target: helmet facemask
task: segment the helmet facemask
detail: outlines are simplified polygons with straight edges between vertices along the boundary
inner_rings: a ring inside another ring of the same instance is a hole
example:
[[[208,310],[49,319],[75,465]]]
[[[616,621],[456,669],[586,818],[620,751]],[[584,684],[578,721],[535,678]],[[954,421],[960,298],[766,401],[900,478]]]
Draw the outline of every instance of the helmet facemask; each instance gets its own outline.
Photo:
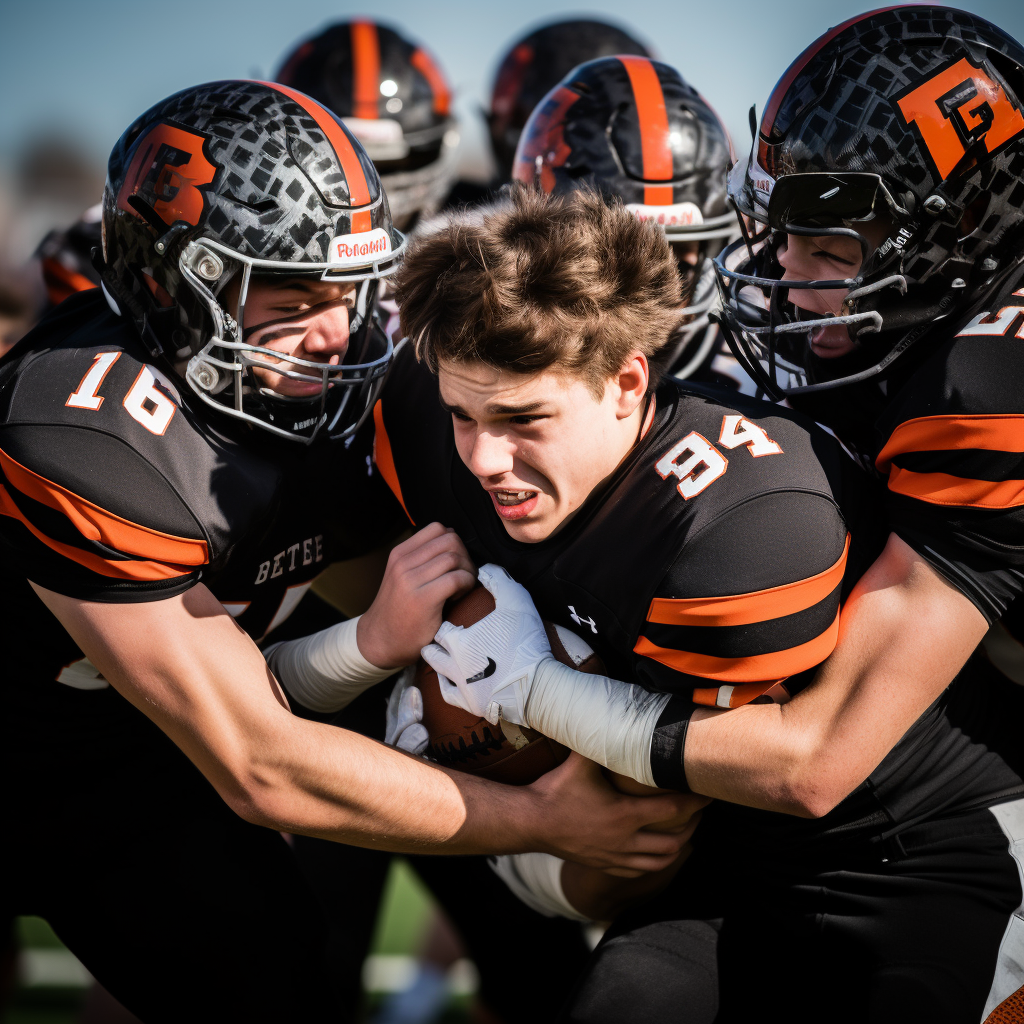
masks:
[[[736,177],[750,175],[742,163],[734,169],[729,191],[738,210],[742,237],[725,248],[714,262],[723,304],[722,326],[733,353],[769,396],[780,398],[798,391],[805,393],[836,387],[832,371],[843,370],[843,384],[881,375],[908,346],[899,343],[879,352],[872,343],[879,334],[896,326],[886,314],[908,293],[908,281],[903,272],[904,255],[918,228],[909,210],[896,198],[879,175],[859,172],[789,174],[776,181],[766,205],[747,187],[736,188]],[[855,239],[861,252],[860,266],[852,277],[785,281],[778,253],[788,236]],[[820,329],[846,326],[857,352],[831,360],[814,356],[810,346],[811,336]],[[792,292],[827,291],[844,293],[839,314],[806,312]],[[935,319],[930,306],[922,320]]]
[[[300,273],[295,265],[244,256],[212,238],[201,238],[186,245],[178,261],[182,277],[204,307],[213,329],[209,338],[189,360],[183,376],[201,401],[232,417],[253,423],[279,436],[309,444],[320,435],[342,440],[356,432],[371,408],[383,383],[394,348],[375,317],[378,281],[396,271],[405,243],[368,266],[348,269],[335,264],[302,264]],[[342,359],[334,364],[278,354],[249,341],[254,328],[240,330],[251,288],[256,282],[290,279],[353,283],[355,291],[350,310],[348,345]],[[317,395],[288,396],[261,385],[257,371],[263,370],[303,384],[318,385]],[[230,314],[221,302],[228,281],[239,276],[238,297]]]

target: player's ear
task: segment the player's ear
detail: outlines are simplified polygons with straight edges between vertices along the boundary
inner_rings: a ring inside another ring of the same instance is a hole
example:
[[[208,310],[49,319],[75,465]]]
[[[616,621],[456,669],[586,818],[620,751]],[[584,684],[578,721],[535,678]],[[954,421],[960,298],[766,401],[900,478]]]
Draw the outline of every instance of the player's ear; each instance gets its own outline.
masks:
[[[647,358],[641,351],[634,351],[626,359],[614,380],[617,391],[617,416],[621,419],[628,418],[645,399],[650,378],[650,369]]]

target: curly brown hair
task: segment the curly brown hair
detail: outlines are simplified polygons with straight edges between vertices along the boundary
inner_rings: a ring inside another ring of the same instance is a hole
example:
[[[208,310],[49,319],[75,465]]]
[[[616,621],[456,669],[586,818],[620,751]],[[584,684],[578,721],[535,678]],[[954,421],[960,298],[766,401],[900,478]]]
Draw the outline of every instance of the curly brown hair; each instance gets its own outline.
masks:
[[[487,206],[455,213],[414,241],[395,282],[403,333],[412,339],[418,356],[436,373],[439,361],[478,361],[515,373],[533,373],[554,367],[584,380],[596,396],[603,394],[605,382],[622,367],[630,353],[640,350],[652,363],[652,389],[657,383],[656,357],[683,318],[684,289],[675,258],[662,231],[587,187],[565,195],[548,195],[514,184],[505,195]]]

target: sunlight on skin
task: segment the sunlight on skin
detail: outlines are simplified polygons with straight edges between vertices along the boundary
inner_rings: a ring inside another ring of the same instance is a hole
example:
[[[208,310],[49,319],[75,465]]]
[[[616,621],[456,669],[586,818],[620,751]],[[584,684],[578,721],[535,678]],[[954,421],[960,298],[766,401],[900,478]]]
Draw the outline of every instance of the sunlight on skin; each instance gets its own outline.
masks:
[[[599,401],[582,380],[551,370],[529,375],[511,375],[479,362],[442,362],[438,370],[441,401],[452,414],[455,438],[460,457],[488,493],[508,533],[517,540],[534,544],[555,534],[614,471],[653,418],[653,401],[645,424],[641,424],[649,372],[646,357],[633,352],[619,373],[608,381]]]
[[[777,257],[785,272],[781,281],[836,280],[856,277],[862,265],[861,247],[857,240],[847,236],[816,236],[786,235],[777,252]],[[820,358],[837,358],[851,353],[858,345],[850,336],[846,325],[817,328],[809,337],[811,351]],[[792,290],[788,299],[797,307],[809,313],[823,315],[843,315],[842,305],[846,292],[840,289],[821,290]],[[880,243],[888,230],[881,223],[857,224],[857,229],[873,247]]]
[[[356,285],[350,282],[329,282],[296,278],[277,280],[258,280],[251,283],[246,300],[244,325],[247,342],[281,354],[328,365],[338,365],[347,350],[349,339],[349,316],[356,300]],[[263,387],[287,397],[317,396],[322,384],[292,380],[265,367],[254,367],[253,372]],[[225,288],[222,299],[226,309],[235,310],[240,282],[233,280]],[[280,362],[269,357],[267,361]]]

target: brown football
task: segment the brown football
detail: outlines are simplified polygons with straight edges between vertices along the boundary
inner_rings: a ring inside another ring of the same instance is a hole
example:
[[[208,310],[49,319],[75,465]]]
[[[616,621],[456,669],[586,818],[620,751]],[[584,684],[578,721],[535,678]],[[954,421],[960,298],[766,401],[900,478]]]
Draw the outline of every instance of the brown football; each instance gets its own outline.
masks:
[[[415,680],[423,695],[424,710],[423,723],[430,737],[429,755],[442,765],[495,781],[516,785],[529,784],[564,761],[569,749],[533,730],[504,722],[494,725],[444,701],[435,672],[421,659],[417,666]],[[544,622],[554,656],[563,663],[585,672],[605,674],[604,664],[585,642],[564,628]],[[470,626],[495,609],[493,597],[483,586],[479,586],[445,610],[445,618],[456,625]]]

